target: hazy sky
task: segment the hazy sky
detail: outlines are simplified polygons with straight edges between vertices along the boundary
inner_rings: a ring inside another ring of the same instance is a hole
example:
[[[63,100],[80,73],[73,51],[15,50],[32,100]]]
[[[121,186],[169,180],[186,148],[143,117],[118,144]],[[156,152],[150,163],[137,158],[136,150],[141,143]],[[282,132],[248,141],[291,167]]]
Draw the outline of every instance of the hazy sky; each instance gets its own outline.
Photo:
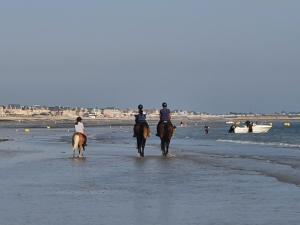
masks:
[[[300,1],[296,0],[194,0],[143,0],[86,0],[1,0],[0,5],[0,104],[9,103],[84,106],[104,106],[135,107],[141,103],[147,108],[160,107],[162,101],[168,102],[171,109],[177,108],[218,113],[233,111],[271,112],[284,110],[300,112]]]

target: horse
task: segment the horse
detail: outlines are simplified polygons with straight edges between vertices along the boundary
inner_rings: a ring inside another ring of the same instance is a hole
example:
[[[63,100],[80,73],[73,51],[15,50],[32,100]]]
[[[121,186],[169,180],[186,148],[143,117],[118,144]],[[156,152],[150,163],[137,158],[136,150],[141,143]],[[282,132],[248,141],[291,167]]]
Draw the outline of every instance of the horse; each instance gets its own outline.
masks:
[[[139,123],[141,124],[136,124],[134,127],[134,131],[136,136],[137,142],[137,146],[138,152],[142,158],[143,156],[144,158],[144,151],[146,143],[147,138],[149,135],[149,129],[145,123]]]
[[[73,137],[72,138],[73,155],[74,158],[75,156],[75,150],[77,149],[79,154],[78,158],[83,158],[83,153],[85,150],[85,146],[87,139],[85,135],[81,133],[76,132],[78,133],[74,133]]]
[[[159,132],[159,136],[161,140],[161,149],[163,156],[167,156],[169,152],[169,147],[171,139],[174,133],[175,128],[170,121],[164,121],[160,123],[158,128]]]

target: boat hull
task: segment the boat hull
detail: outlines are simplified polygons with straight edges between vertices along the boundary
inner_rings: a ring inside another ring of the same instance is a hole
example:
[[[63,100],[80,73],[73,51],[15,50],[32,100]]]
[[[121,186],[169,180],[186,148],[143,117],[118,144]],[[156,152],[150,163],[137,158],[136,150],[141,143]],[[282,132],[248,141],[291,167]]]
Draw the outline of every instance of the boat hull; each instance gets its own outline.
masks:
[[[272,125],[253,125],[252,129],[252,133],[268,133],[269,131],[272,127]],[[249,133],[249,128],[246,126],[242,126],[244,127],[237,127],[234,129],[234,133],[238,133],[241,134],[245,133]]]

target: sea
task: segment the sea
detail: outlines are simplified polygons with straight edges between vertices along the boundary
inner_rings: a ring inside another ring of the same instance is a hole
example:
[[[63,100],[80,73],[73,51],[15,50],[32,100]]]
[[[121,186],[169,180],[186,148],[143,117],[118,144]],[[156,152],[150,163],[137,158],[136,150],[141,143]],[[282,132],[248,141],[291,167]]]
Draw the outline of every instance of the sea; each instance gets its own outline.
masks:
[[[71,138],[73,130],[72,124],[48,124],[5,122],[0,122],[0,224],[7,225],[41,224],[45,225],[56,224],[70,225],[85,224],[109,225],[120,224],[136,225],[145,224],[187,225],[192,224],[223,225],[298,225],[300,220],[300,122],[292,122],[289,128],[284,127],[282,121],[274,122],[271,130],[265,134],[228,134],[229,126],[223,122],[190,121],[184,128],[178,125],[170,146],[171,157],[163,157],[160,150],[160,140],[155,135],[155,124],[151,125],[151,136],[147,141],[144,159],[137,156],[136,141],[132,136],[132,124],[120,124],[116,125],[102,124],[87,125],[88,144],[84,159],[72,158]],[[204,131],[204,125],[209,125],[208,135]]]

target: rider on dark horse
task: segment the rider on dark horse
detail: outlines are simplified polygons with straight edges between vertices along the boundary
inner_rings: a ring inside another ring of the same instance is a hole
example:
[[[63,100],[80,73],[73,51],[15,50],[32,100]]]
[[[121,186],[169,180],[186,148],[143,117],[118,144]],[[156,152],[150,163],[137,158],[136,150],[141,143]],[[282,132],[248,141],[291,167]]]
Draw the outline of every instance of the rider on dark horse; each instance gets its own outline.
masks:
[[[146,120],[146,114],[144,114],[143,109],[143,105],[140,104],[138,107],[139,113],[136,115],[135,116],[134,134],[133,137],[136,137],[137,136],[136,129],[138,125],[144,124],[146,127],[148,131],[147,135],[149,138],[150,134],[150,131],[149,126]]]
[[[167,108],[167,103],[163,102],[165,103],[162,103],[162,107],[163,107],[160,111],[160,120],[157,126],[157,132],[156,136],[160,136],[160,128],[159,130],[161,123],[166,122],[170,125],[173,126],[171,122],[171,114],[170,116],[171,112],[170,109]]]

